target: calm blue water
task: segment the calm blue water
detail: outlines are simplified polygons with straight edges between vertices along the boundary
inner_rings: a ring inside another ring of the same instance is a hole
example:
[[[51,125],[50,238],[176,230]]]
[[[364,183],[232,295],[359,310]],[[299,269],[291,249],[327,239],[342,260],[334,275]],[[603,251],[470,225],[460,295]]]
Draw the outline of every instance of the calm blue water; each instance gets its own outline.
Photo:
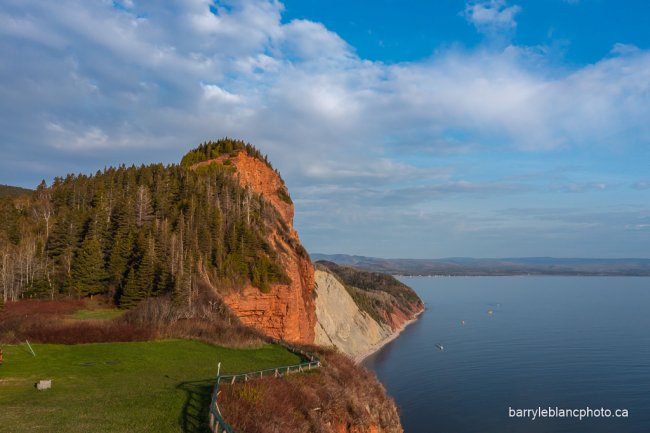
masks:
[[[406,433],[506,433],[513,432],[650,433],[650,278],[583,277],[455,277],[451,278],[402,278],[426,303],[427,309],[417,322],[408,327],[401,336],[366,361],[365,365],[376,373],[398,404]],[[508,408],[533,408],[545,407],[629,409],[629,419],[520,419],[508,417]],[[435,343],[443,344],[445,351],[437,350]]]

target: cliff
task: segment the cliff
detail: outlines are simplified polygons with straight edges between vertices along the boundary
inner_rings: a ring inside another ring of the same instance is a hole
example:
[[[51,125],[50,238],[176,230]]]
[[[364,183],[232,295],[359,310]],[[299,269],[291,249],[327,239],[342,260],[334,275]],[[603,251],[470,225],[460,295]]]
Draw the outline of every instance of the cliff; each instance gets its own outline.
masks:
[[[191,168],[195,170],[213,164],[233,167],[240,185],[261,196],[270,203],[278,213],[285,230],[280,231],[278,226],[268,231],[267,241],[276,250],[280,264],[290,280],[289,284],[279,283],[271,284],[267,294],[249,284],[238,291],[232,291],[223,296],[224,301],[239,318],[243,324],[254,327],[270,337],[309,345],[314,342],[315,310],[313,301],[314,269],[308,255],[302,246],[293,225],[294,208],[285,185],[278,173],[262,160],[252,156],[243,150],[233,154],[226,154],[210,160],[195,163]]]
[[[369,352],[393,333],[389,325],[379,323],[368,314],[359,308],[340,281],[332,274],[323,270],[316,270],[315,276],[317,287],[316,291],[317,295],[315,303],[317,321],[315,331],[315,343],[324,346],[334,346],[353,359]]]
[[[316,287],[316,308],[315,343],[319,345],[334,346],[347,355],[358,360],[377,350],[393,338],[425,308],[422,302],[412,290],[390,276],[362,271],[351,268],[341,267],[329,262],[318,262],[315,275]]]
[[[226,139],[202,144],[186,153],[180,164],[109,167],[93,175],[71,175],[56,179],[50,187],[43,183],[28,197],[0,198],[0,252],[6,260],[0,268],[0,299],[14,301],[26,298],[50,298],[55,306],[64,298],[88,298],[129,311],[109,326],[68,323],[55,308],[44,320],[42,314],[15,314],[0,323],[0,335],[5,330],[18,340],[73,343],[138,340],[157,337],[199,339],[220,345],[243,347],[262,342],[260,334],[305,345],[320,344],[337,347],[349,357],[328,349],[317,348],[326,366],[318,373],[244,384],[245,388],[270,385],[256,402],[264,407],[243,412],[261,423],[259,431],[269,431],[269,423],[297,422],[301,425],[276,431],[339,433],[402,432],[396,407],[373,375],[350,359],[366,354],[392,338],[423,306],[412,290],[389,277],[323,263],[317,273],[293,226],[294,207],[284,182],[265,157],[251,145],[237,140]],[[241,407],[246,399],[238,392],[234,394],[234,407]],[[34,271],[23,279],[23,263],[30,263]],[[269,416],[258,416],[267,407]],[[320,288],[315,292],[316,277]]]

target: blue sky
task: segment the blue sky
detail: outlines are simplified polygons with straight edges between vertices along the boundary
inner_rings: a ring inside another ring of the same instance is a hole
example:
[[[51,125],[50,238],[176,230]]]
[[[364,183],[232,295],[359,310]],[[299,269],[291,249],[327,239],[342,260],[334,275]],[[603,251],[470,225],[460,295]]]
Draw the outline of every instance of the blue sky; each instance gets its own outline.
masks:
[[[296,19],[308,19],[322,22],[329,29],[337,33],[354,47],[359,56],[367,59],[392,62],[421,60],[446,47],[457,45],[472,49],[485,44],[485,39],[466,18],[466,5],[491,3],[487,2],[399,0],[378,0],[372,3],[359,1],[333,0],[326,2],[315,0],[289,0],[284,2],[283,23]],[[502,8],[515,7],[516,31],[510,34],[509,42],[523,46],[542,46],[557,50],[556,54],[561,62],[576,66],[599,61],[610,53],[616,43],[633,44],[640,48],[648,48],[648,3],[642,0],[628,0],[623,3],[603,0],[524,0],[517,2],[506,2]]]
[[[9,0],[0,4],[0,183],[30,186],[69,172],[93,172],[106,166],[123,163],[177,162],[188,149],[205,140],[228,136],[239,137],[258,146],[282,172],[296,203],[296,225],[308,251],[395,257],[492,257],[548,255],[562,257],[650,257],[650,31],[646,23],[650,6],[640,1],[579,0],[509,1],[297,1],[246,0],[236,1],[178,0],[166,2],[127,0],[121,2],[66,0],[55,3]]]

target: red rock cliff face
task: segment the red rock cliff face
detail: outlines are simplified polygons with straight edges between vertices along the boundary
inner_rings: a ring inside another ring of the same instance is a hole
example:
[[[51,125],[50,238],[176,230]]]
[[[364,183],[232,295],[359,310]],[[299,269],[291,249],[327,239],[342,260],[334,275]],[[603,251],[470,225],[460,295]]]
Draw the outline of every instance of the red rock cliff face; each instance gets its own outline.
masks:
[[[298,343],[314,344],[315,308],[313,299],[314,279],[314,268],[307,255],[298,251],[300,243],[298,236],[293,226],[294,207],[289,201],[282,199],[282,193],[288,195],[287,189],[278,174],[262,161],[249,156],[244,152],[240,152],[234,157],[223,156],[215,160],[198,163],[193,168],[213,163],[223,163],[227,158],[235,168],[240,184],[261,195],[274,206],[289,229],[290,240],[286,240],[276,231],[272,232],[268,240],[271,245],[279,245],[277,253],[285,271],[291,280],[291,284],[273,284],[269,293],[263,293],[257,288],[250,286],[244,287],[241,292],[234,292],[224,296],[224,301],[240,319],[245,324],[253,327],[271,337]]]
[[[424,305],[420,302],[405,305],[403,308],[396,308],[391,312],[386,311],[382,314],[386,321],[394,332],[400,330],[409,322],[417,318],[418,315],[424,311]]]
[[[374,425],[366,426],[354,426],[347,424],[340,424],[336,426],[336,433],[382,433],[378,426]]]

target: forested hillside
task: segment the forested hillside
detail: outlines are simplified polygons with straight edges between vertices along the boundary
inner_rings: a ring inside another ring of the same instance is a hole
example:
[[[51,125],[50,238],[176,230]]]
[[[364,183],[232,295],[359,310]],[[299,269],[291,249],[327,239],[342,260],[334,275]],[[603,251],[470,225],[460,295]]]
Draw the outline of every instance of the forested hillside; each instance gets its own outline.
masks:
[[[9,197],[29,196],[33,191],[28,189],[23,188],[14,186],[0,184],[0,198]]]
[[[196,148],[188,152],[182,159],[180,165],[184,167],[188,168],[197,163],[217,158],[223,155],[233,155],[241,151],[252,157],[263,161],[267,166],[272,167],[267,157],[251,144],[240,141],[226,138],[218,141],[203,143]]]
[[[237,288],[249,283],[263,292],[274,282],[287,282],[288,278],[278,262],[275,246],[269,245],[267,233],[273,229],[284,236],[287,230],[273,207],[259,195],[240,185],[228,165],[211,164],[191,171],[188,164],[216,155],[243,151],[268,163],[254,147],[240,141],[225,139],[204,144],[187,154],[180,165],[154,165],[108,168],[91,176],[73,175],[55,179],[51,186],[42,183],[30,197],[0,198],[0,299],[5,301],[28,297],[44,297],[105,295],[121,307],[129,308],[148,296],[170,294],[184,302],[191,303],[201,279],[209,281],[214,287]]]

